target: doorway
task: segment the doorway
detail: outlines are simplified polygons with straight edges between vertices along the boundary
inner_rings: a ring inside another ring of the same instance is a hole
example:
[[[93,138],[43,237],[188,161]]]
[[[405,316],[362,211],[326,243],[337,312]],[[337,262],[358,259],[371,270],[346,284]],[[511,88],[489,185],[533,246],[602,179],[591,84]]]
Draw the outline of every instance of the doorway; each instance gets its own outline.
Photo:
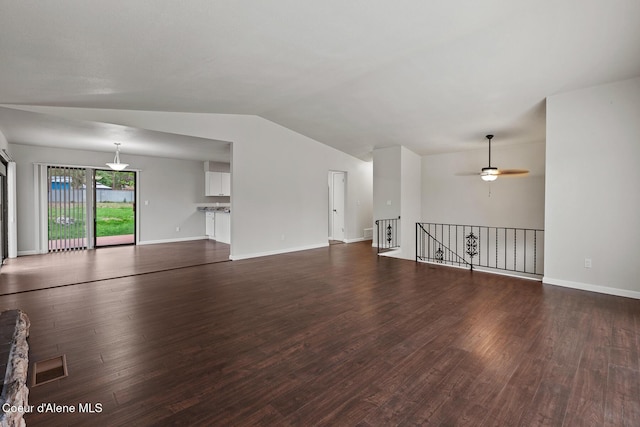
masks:
[[[346,172],[338,171],[330,171],[328,176],[329,198],[329,240],[345,242],[345,218]]]
[[[136,199],[136,171],[120,171],[96,169],[94,173],[94,234],[94,247],[99,247],[135,244],[136,238]]]
[[[47,178],[46,182],[47,196],[48,252],[56,252],[74,250],[82,250],[95,247],[135,244],[135,192],[136,172],[131,171],[121,172],[78,167],[54,166],[47,166]],[[91,192],[91,182],[95,183]]]
[[[7,184],[7,162],[3,159],[1,159],[0,166],[0,266],[8,256],[8,199],[7,195],[8,191]]]

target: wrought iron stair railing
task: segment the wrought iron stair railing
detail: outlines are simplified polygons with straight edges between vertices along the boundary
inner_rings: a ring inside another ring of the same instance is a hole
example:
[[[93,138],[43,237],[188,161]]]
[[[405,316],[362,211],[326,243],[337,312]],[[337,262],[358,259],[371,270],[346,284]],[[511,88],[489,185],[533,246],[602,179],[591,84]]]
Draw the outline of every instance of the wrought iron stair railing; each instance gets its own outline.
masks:
[[[422,223],[416,223],[416,236],[421,235],[429,240],[424,239],[421,241],[417,238],[416,252],[417,260],[428,261],[434,261],[434,262],[460,266],[465,265],[469,265],[465,258],[459,255],[448,247],[441,241],[436,238],[426,229]],[[422,241],[421,245],[417,244]]]
[[[377,252],[379,253],[383,250],[388,249],[392,249],[400,247],[399,231],[400,217],[396,218],[386,219],[380,219],[375,221],[376,227],[376,240]]]
[[[416,261],[420,261],[462,266],[477,267],[538,276],[543,275],[543,264],[544,230],[535,229],[431,223],[416,223]]]

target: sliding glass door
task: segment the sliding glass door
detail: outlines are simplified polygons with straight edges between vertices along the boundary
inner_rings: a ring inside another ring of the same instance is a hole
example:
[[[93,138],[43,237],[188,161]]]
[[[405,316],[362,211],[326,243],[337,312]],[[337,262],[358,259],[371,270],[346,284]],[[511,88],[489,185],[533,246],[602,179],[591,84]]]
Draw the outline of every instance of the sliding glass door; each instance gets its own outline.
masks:
[[[50,252],[54,252],[87,249],[87,216],[86,193],[86,169],[81,168],[50,166],[47,169],[48,215],[48,247]]]
[[[47,166],[47,196],[48,248],[49,252],[55,252],[75,250],[106,246],[135,244],[135,200],[136,172],[126,171],[99,170],[90,168]],[[0,222],[0,230],[4,226]]]
[[[94,206],[95,230],[95,247],[135,244],[135,219],[135,200],[136,172],[130,171],[94,170],[94,177],[95,202]]]

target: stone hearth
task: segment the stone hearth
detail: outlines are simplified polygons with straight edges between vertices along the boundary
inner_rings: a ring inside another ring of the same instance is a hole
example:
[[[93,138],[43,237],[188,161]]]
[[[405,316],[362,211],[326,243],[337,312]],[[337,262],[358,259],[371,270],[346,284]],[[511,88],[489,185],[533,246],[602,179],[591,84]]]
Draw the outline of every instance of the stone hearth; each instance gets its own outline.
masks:
[[[0,398],[0,427],[9,426],[25,426],[24,413],[16,408],[26,408],[28,404],[28,389],[27,384],[28,362],[28,345],[27,341],[30,323],[27,315],[19,310],[8,310],[0,313],[0,373],[4,373],[4,381]],[[17,409],[5,411],[5,407]]]

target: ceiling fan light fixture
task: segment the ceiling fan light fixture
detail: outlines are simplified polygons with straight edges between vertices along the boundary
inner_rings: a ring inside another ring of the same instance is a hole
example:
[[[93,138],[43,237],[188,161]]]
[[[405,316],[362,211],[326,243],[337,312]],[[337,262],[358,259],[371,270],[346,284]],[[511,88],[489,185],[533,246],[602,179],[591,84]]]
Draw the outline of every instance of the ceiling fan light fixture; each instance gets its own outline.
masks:
[[[480,175],[482,180],[485,181],[489,182],[494,181],[497,179],[498,175],[498,169],[494,167],[485,167],[484,169],[483,167]]]
[[[129,166],[129,164],[123,163],[120,162],[119,149],[120,143],[114,143],[116,146],[116,151],[113,163],[106,163],[106,167],[107,166],[113,170],[117,171],[121,171],[125,169],[125,168]]]
[[[497,168],[491,166],[491,141],[494,136],[490,134],[485,136],[488,140],[489,146],[489,150],[488,167],[482,168],[480,176],[482,180],[488,182],[495,181],[497,178],[499,173]]]

